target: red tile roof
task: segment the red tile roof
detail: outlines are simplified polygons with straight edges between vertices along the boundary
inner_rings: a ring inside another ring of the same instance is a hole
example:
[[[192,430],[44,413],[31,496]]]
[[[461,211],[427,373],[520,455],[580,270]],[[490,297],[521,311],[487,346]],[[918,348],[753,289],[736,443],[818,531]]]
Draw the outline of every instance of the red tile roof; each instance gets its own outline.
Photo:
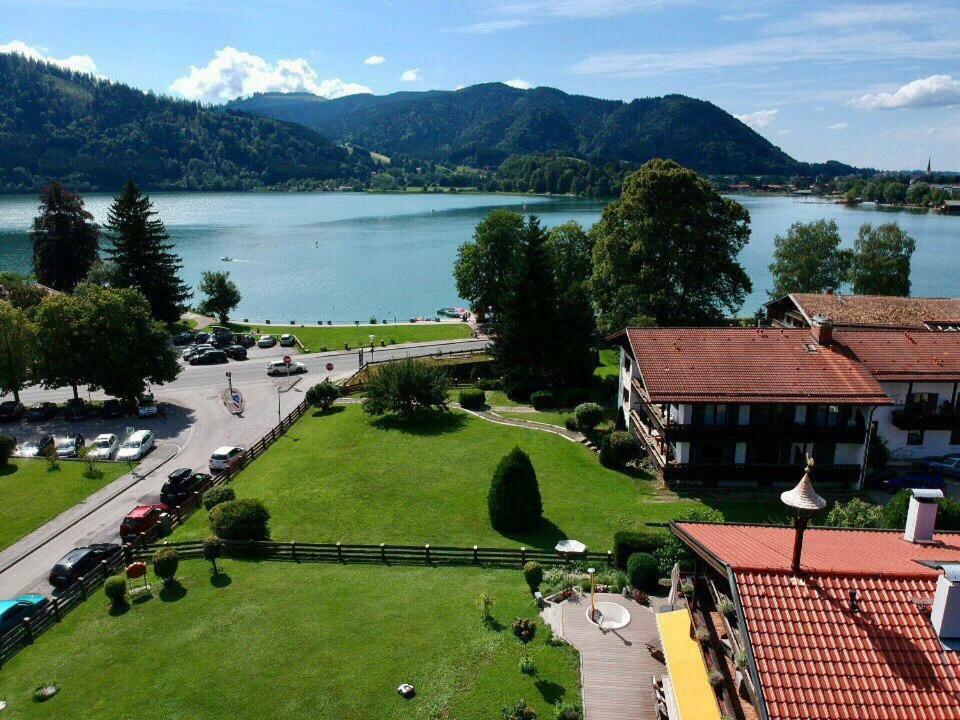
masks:
[[[794,529],[762,526],[681,523],[677,527],[679,536],[694,548],[732,568],[769,720],[871,720],[960,719],[960,652],[944,652],[922,603],[933,597],[938,571],[917,562],[960,562],[960,535],[937,534],[933,546],[908,543],[899,532],[828,529],[809,529],[805,534],[802,560],[803,582],[794,579],[789,572]],[[857,590],[857,612],[850,609],[850,590]]]
[[[618,337],[625,336],[651,400],[656,403],[685,402],[773,402],[876,405],[891,404],[890,400],[864,367],[840,348],[816,346],[807,329],[675,328],[629,328]]]
[[[873,376],[879,380],[946,381],[960,380],[960,333],[922,330],[849,330],[834,330],[834,338],[845,346],[866,366]]]
[[[923,327],[927,321],[954,321],[960,319],[960,298],[919,298],[888,296],[794,293],[789,296],[809,323],[815,315],[824,315],[835,325],[861,325],[913,327]]]

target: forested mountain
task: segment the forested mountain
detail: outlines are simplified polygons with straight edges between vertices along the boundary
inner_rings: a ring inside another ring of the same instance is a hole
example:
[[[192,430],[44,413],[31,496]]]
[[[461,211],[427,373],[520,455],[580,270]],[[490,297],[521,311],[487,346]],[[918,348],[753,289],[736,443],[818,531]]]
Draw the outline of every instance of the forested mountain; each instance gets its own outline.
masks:
[[[640,164],[654,157],[669,158],[705,174],[791,174],[809,172],[811,167],[796,161],[731,115],[711,103],[678,95],[633,100],[628,103],[567,94],[547,86],[523,91],[496,82],[450,91],[400,92],[382,96],[364,94],[323,101],[311,96],[263,94],[229,103],[227,107],[310,126],[336,142],[350,142],[389,155],[398,153],[438,161],[494,168],[510,156],[549,153],[579,157],[597,164],[624,161]]]
[[[309,128],[252,115],[205,108],[195,103],[173,100],[13,54],[0,54],[0,192],[33,192],[51,178],[58,178],[75,190],[115,190],[130,178],[146,189],[246,189],[274,185],[335,185],[352,178],[367,179],[372,164],[368,154],[340,148]]]

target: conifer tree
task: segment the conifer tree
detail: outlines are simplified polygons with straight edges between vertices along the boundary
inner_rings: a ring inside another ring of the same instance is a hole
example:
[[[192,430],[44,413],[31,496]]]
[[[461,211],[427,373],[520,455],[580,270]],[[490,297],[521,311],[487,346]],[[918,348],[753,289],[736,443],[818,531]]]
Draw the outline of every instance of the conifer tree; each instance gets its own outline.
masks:
[[[33,267],[37,282],[59,291],[71,292],[86,275],[98,258],[99,248],[99,231],[91,213],[85,209],[81,195],[67,191],[58,181],[54,181],[42,189],[38,216],[34,219],[31,237],[33,244]]]

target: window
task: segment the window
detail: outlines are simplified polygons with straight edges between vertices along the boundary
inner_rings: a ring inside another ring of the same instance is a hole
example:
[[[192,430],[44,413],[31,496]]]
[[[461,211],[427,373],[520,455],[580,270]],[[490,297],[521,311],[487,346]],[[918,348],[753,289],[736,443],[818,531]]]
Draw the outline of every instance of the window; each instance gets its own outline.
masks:
[[[919,410],[934,413],[938,408],[938,403],[939,397],[938,393],[923,392],[925,393],[909,393],[907,397],[907,406],[915,408]]]
[[[711,441],[704,442],[695,442],[691,444],[691,463],[732,464],[735,459],[735,444],[727,442]]]
[[[778,443],[766,442],[749,442],[747,445],[747,463],[766,464],[779,464],[781,461],[781,445]]]
[[[912,431],[907,433],[907,445],[912,446],[920,446],[924,444],[924,431],[920,430]]]
[[[836,443],[822,442],[816,442],[813,447],[813,456],[816,463],[821,466],[833,465],[835,461],[836,451]]]
[[[735,420],[738,406],[728,406],[724,404],[693,405],[692,423],[696,426],[719,427],[728,425],[731,417]],[[732,417],[730,411],[732,407],[736,413]]]

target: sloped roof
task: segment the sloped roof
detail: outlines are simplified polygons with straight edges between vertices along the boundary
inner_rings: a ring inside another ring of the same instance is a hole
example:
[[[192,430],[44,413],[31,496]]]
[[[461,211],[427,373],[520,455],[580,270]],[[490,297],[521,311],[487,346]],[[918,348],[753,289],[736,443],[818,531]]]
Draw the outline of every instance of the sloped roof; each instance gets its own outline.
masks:
[[[817,315],[824,316],[837,326],[848,325],[892,326],[901,327],[923,327],[927,321],[960,321],[960,298],[937,298],[801,293],[793,293],[788,295],[809,323]]]
[[[760,403],[769,402],[878,405],[892,402],[867,370],[841,348],[817,346],[807,329],[679,328],[629,328],[617,337],[621,339],[625,337],[652,402],[661,403],[679,402]]]
[[[805,535],[802,560],[803,582],[792,577],[790,571],[794,532],[792,528],[740,525],[680,523],[675,527],[679,536],[696,551],[731,566],[769,720],[867,720],[960,719],[960,653],[943,651],[924,605],[933,597],[938,571],[919,562],[960,562],[960,535],[936,534],[932,545],[909,544],[899,532],[809,528]],[[850,590],[856,590],[857,611],[851,610]]]
[[[951,381],[960,380],[960,333],[923,330],[873,330],[851,329],[834,331],[834,338],[848,348],[867,368],[877,380]]]

